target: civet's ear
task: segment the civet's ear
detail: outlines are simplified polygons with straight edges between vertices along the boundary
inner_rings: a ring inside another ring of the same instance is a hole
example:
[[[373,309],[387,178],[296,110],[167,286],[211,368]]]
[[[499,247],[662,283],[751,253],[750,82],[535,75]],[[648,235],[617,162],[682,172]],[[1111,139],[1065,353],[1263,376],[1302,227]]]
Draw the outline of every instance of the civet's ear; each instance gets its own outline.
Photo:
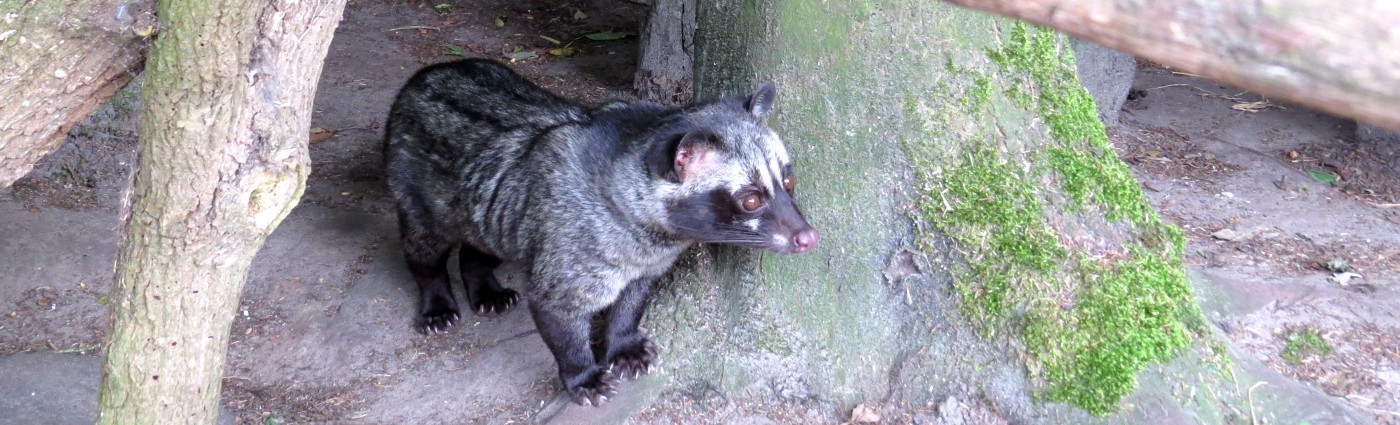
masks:
[[[770,80],[759,85],[757,89],[748,99],[745,105],[747,111],[754,116],[758,118],[762,118],[770,111],[776,96],[776,91],[775,84]]]
[[[647,162],[654,176],[678,183],[693,176],[709,167],[715,160],[714,150],[718,136],[707,130],[694,130],[681,135],[677,135],[668,142],[656,145],[648,155]]]
[[[697,175],[704,173],[713,166],[716,160],[714,149],[717,143],[718,136],[707,130],[699,130],[687,133],[679,142],[676,147],[674,157],[674,171],[677,181],[685,181]]]

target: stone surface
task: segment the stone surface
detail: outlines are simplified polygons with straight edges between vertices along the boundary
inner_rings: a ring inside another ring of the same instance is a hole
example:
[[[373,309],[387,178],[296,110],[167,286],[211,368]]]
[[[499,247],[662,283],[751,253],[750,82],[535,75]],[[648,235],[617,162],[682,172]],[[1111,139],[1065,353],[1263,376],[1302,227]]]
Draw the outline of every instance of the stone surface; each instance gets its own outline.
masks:
[[[1119,111],[1125,101],[1136,72],[1136,62],[1132,56],[1092,42],[1076,39],[1072,39],[1079,79],[1081,83],[1094,99],[1100,120],[1109,128],[1117,127]]]

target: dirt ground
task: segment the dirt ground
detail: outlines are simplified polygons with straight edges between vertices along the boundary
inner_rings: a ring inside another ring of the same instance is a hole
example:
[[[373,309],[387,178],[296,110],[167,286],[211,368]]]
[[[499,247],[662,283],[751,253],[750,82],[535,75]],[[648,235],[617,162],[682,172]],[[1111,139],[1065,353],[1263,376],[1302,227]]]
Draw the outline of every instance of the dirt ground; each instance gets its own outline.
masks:
[[[645,7],[623,0],[567,1],[563,2],[351,0],[330,51],[318,93],[311,149],[313,170],[303,202],[271,237],[253,265],[234,328],[223,405],[238,423],[522,423],[559,406],[552,361],[526,313],[484,321],[473,316],[441,336],[424,338],[410,330],[414,289],[398,251],[391,203],[383,184],[378,149],[384,116],[399,85],[421,66],[462,56],[518,60],[513,67],[547,88],[587,103],[629,98],[636,48],[635,34],[616,40],[589,40],[584,34],[635,32]],[[1113,139],[1161,213],[1189,234],[1187,261],[1196,276],[1223,294],[1205,302],[1210,319],[1236,344],[1285,375],[1298,379],[1385,423],[1400,423],[1400,224],[1400,146],[1367,145],[1353,140],[1353,124],[1154,66],[1143,66]],[[115,107],[76,129],[69,142],[8,191],[0,190],[0,359],[19,352],[94,353],[108,324],[104,314],[117,237],[116,206],[134,155],[134,121],[129,108]],[[673,412],[644,411],[638,420],[694,414],[719,415],[713,422],[772,423],[784,417],[761,415],[744,406],[699,406],[677,399]],[[850,412],[799,412],[793,417],[844,420]],[[32,423],[31,418],[0,418],[0,423]]]
[[[1141,66],[1130,98],[1122,113],[1122,126],[1112,135],[1124,159],[1128,161],[1160,213],[1183,229],[1189,237],[1186,260],[1194,275],[1221,291],[1223,300],[1203,302],[1212,320],[1233,342],[1283,374],[1302,381],[1372,416],[1380,423],[1400,424],[1400,259],[1400,146],[1361,143],[1354,138],[1355,124],[1155,66]],[[1349,280],[1342,273],[1358,275]]]

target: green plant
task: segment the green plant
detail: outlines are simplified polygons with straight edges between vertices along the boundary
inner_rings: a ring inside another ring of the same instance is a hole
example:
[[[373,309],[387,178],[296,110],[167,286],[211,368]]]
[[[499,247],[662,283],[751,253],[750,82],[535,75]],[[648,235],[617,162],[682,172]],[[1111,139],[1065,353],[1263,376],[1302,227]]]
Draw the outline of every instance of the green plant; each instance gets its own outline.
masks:
[[[1311,328],[1290,328],[1284,331],[1285,345],[1279,356],[1286,362],[1293,365],[1300,365],[1305,358],[1316,356],[1324,356],[1330,353],[1331,348],[1316,330]]]

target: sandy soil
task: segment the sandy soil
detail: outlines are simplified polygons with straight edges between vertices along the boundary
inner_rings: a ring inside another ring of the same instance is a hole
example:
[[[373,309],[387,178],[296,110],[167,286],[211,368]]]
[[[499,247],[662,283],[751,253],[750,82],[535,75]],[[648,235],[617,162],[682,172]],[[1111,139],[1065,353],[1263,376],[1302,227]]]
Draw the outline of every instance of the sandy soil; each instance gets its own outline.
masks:
[[[552,2],[352,0],[330,51],[316,102],[312,151],[313,171],[303,203],[271,237],[255,262],[235,325],[223,404],[240,423],[522,423],[558,404],[552,361],[525,313],[484,321],[472,316],[446,334],[424,339],[410,328],[414,289],[398,252],[391,204],[382,183],[378,145],[384,115],[399,85],[420,66],[464,56],[519,59],[515,69],[565,96],[591,103],[629,96],[637,38],[595,42],[581,36],[602,31],[635,32],[645,8],[622,0]],[[1207,304],[1212,320],[1237,344],[1276,369],[1374,416],[1380,423],[1400,423],[1400,207],[1400,147],[1363,145],[1352,140],[1353,124],[1153,66],[1143,66],[1113,139],[1161,212],[1190,235],[1187,259],[1194,275],[1224,289],[1225,299]],[[93,352],[106,329],[105,306],[116,242],[116,205],[135,154],[133,112],[109,107],[9,191],[0,191],[0,356],[33,351]],[[746,406],[699,406],[678,399],[638,416],[642,420],[725,412],[737,423],[772,423]],[[777,412],[792,418],[844,420],[851,412]],[[1342,283],[1333,278],[1341,270],[1362,276]],[[550,49],[573,48],[571,56],[555,56]],[[968,418],[993,416],[973,411]]]

